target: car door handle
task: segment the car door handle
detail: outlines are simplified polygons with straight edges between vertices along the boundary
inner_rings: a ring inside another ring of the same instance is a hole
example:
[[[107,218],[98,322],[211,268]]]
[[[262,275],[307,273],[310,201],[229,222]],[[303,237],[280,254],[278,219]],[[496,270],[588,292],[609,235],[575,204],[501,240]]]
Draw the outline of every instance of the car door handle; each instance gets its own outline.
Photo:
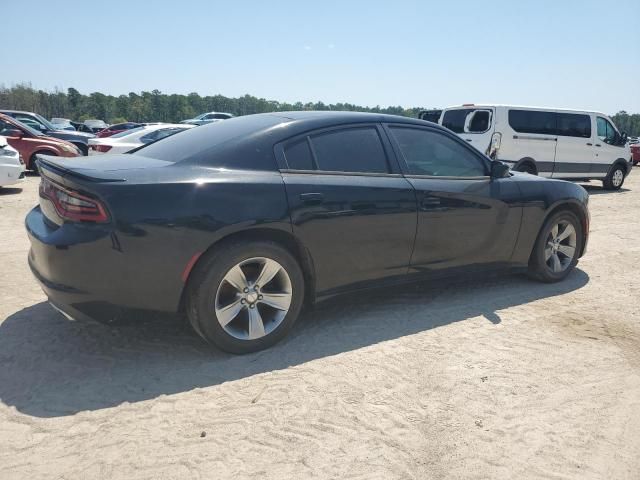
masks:
[[[441,204],[441,202],[439,198],[435,197],[424,197],[421,201],[421,205],[422,209],[426,209],[429,210],[433,209],[440,208]]]
[[[324,195],[321,193],[303,193],[298,196],[302,202],[307,205],[317,205],[323,203],[324,199]]]
[[[590,142],[587,142],[586,145],[590,146],[594,145]]]
[[[472,142],[472,139],[466,139],[467,142]]]
[[[596,147],[601,147],[601,144],[595,144]]]

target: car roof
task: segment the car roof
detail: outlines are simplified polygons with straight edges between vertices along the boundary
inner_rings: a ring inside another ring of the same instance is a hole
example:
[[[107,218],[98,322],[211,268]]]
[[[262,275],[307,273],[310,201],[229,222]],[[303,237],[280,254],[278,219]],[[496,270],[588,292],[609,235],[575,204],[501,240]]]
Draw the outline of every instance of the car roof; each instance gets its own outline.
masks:
[[[0,112],[13,113],[28,114],[35,115],[35,112],[25,111],[14,110],[6,109],[2,109]]]

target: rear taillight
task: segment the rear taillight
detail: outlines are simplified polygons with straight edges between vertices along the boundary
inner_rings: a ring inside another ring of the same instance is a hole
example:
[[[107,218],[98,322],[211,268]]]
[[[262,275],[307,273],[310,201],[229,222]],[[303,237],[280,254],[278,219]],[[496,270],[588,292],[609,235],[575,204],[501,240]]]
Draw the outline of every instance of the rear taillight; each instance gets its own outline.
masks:
[[[112,147],[111,146],[103,145],[91,145],[90,148],[95,151],[99,152],[104,153],[108,152]]]
[[[82,195],[77,192],[66,188],[42,176],[39,191],[40,197],[50,200],[53,204],[58,215],[65,219],[78,222],[90,222],[103,223],[108,221],[109,219],[106,209],[98,200]]]

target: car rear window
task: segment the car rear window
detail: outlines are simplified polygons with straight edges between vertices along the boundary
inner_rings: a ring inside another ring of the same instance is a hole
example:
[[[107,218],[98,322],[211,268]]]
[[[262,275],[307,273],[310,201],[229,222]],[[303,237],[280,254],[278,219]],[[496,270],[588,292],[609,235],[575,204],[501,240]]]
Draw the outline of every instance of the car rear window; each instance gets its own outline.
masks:
[[[287,164],[290,169],[303,170],[312,170],[315,168],[312,154],[309,145],[307,137],[306,137],[289,145],[285,148],[285,157]]]
[[[179,135],[172,135],[138,150],[132,154],[173,162],[190,161],[216,167],[276,170],[272,148],[265,147],[258,149],[251,141],[251,136],[271,127],[284,122],[285,118],[268,114],[262,114],[229,119],[223,122],[215,122],[186,130]],[[224,155],[215,155],[223,148],[228,145],[235,148],[225,150]]]
[[[442,125],[447,128],[456,133],[463,133],[464,129],[465,121],[468,114],[474,111],[473,109],[453,109],[445,111],[442,120]]]

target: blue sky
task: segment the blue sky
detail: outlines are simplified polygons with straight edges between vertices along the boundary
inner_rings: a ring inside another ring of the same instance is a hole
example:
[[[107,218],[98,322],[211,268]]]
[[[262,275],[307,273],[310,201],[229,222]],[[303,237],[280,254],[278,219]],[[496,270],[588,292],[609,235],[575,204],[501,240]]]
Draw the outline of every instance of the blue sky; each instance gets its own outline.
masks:
[[[5,2],[0,9],[5,39],[15,39],[4,43],[0,81],[4,86],[29,81],[34,87],[46,89],[74,87],[84,93],[95,91],[118,95],[134,91],[158,89],[166,93],[222,94],[228,96],[249,94],[281,101],[349,102],[363,105],[444,106],[472,101],[596,109],[613,114],[621,109],[640,113],[640,2],[636,1],[437,1],[245,1],[162,1],[146,2],[111,0],[106,2],[29,0]]]

